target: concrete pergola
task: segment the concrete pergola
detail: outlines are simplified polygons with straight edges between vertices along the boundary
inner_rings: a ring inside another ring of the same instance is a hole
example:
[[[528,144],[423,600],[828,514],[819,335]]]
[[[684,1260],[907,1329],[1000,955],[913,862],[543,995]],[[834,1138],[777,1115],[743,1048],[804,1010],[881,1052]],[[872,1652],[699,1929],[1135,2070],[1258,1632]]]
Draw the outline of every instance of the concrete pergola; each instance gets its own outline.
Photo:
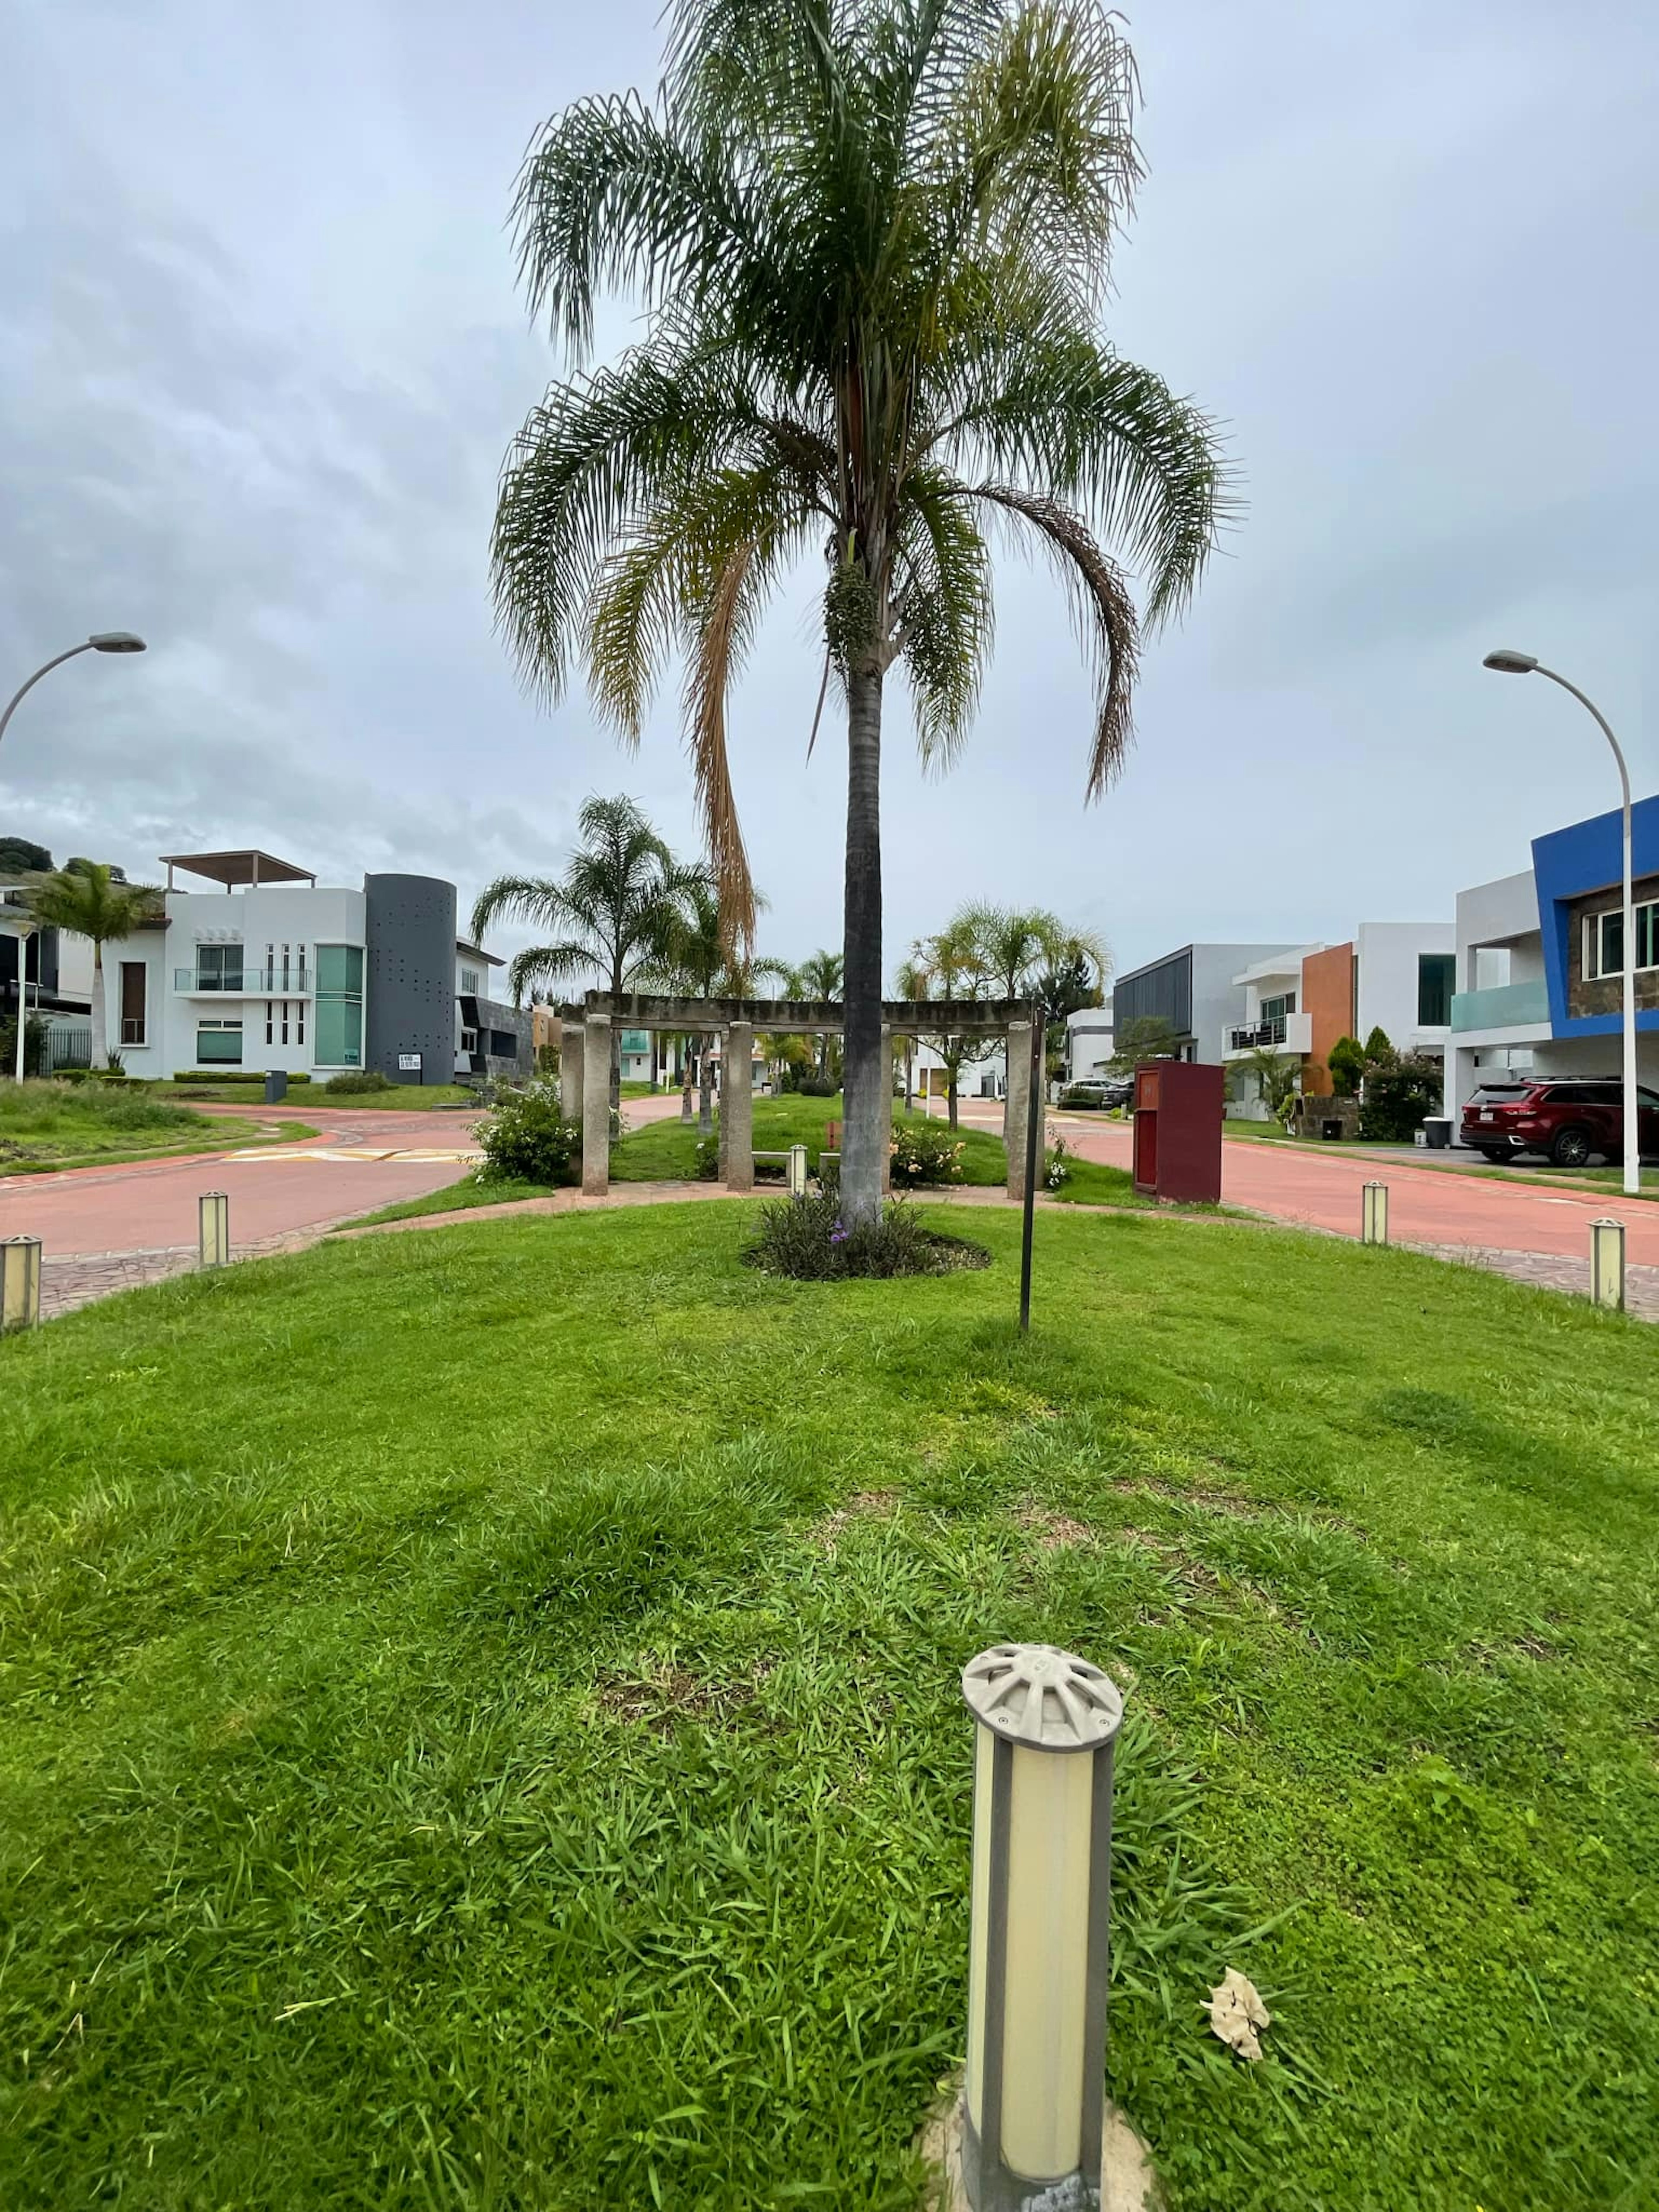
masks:
[[[582,1191],[601,1196],[609,1189],[611,1036],[613,1027],[653,1032],[719,1036],[726,1076],[721,1090],[720,1139],[722,1179],[730,1192],[753,1190],[752,1092],[749,1078],[756,1033],[800,1034],[837,1033],[843,1028],[844,1009],[838,1002],[747,999],[702,999],[588,992],[581,1006],[560,1010],[561,1109],[582,1125]],[[892,1095],[892,1036],[917,1034],[1006,1036],[1007,1093],[1005,1116],[1008,1196],[1024,1200],[1033,1025],[1041,1017],[1039,1006],[1029,1000],[899,1000],[882,1003],[884,1095]],[[733,1067],[743,1069],[745,1079],[735,1085],[729,1079]]]

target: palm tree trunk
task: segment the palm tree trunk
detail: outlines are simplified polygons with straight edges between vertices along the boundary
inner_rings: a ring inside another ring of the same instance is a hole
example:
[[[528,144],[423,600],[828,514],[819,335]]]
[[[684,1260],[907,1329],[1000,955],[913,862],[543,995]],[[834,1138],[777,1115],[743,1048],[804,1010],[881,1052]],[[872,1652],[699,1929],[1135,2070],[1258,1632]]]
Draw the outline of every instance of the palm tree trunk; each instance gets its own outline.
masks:
[[[954,1133],[958,1128],[958,1068],[953,1064],[949,1067],[947,1097],[948,1126]]]
[[[693,1063],[690,1039],[682,1040],[683,1061],[682,1079],[681,1122],[688,1125],[692,1118]]]
[[[712,1133],[712,1037],[706,1036],[700,1040],[698,1056],[699,1082],[699,1133],[706,1138]]]
[[[90,1006],[91,1041],[90,1059],[94,1070],[101,1069],[106,1064],[107,1054],[105,984],[101,940],[94,939],[94,969]]]
[[[878,670],[854,670],[848,679],[848,796],[845,873],[843,1028],[844,1099],[840,1211],[847,1224],[874,1221],[880,1214],[883,1160],[890,1139],[890,1098],[883,1098],[881,1035],[883,902],[879,821],[879,775],[883,678]]]

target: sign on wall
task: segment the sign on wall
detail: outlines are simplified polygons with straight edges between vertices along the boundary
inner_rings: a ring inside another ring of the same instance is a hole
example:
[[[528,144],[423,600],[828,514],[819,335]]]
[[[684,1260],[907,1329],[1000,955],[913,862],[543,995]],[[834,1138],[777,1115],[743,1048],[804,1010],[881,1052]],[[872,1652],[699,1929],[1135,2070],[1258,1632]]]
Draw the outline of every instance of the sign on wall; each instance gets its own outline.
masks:
[[[401,1052],[398,1055],[398,1066],[400,1072],[421,1072],[422,1065],[422,1055],[418,1052]]]

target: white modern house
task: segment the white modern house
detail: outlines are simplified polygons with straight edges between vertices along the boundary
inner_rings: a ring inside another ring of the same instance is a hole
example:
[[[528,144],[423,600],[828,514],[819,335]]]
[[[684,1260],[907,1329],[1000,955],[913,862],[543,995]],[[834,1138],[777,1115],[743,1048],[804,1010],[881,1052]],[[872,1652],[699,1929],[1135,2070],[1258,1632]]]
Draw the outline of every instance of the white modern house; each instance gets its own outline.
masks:
[[[162,856],[167,878],[154,923],[103,949],[107,1040],[131,1075],[155,1079],[238,1068],[327,1078],[352,1069],[376,1069],[394,1082],[427,1084],[529,1070],[530,1016],[493,1000],[487,986],[500,958],[457,937],[455,886],[435,878],[386,874],[366,876],[360,890],[319,885],[313,872],[256,848]],[[86,940],[64,936],[58,950],[59,997],[90,1001],[93,949]],[[180,885],[180,872],[214,889]]]
[[[1360,923],[1351,939],[1288,947],[1261,957],[1233,975],[1233,988],[1241,995],[1235,1017],[1225,1027],[1220,1054],[1223,1063],[1243,1062],[1261,1048],[1299,1060],[1299,1088],[1308,1096],[1322,1096],[1331,1088],[1326,1056],[1339,1037],[1349,1035],[1362,1041],[1380,1028],[1397,1050],[1442,1060],[1447,1048],[1455,972],[1456,925],[1449,922]],[[1267,1113],[1259,1096],[1240,1101],[1245,1116]]]

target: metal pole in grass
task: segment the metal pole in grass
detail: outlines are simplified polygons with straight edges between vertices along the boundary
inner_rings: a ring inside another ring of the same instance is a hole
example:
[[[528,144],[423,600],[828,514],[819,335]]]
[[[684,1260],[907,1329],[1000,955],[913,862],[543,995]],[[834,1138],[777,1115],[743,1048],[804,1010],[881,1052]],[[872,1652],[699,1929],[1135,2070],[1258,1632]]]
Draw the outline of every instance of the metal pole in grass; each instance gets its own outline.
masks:
[[[1591,1223],[1591,1297],[1595,1305],[1621,1311],[1626,1308],[1626,1228],[1622,1221],[1605,1217]]]
[[[228,1195],[221,1191],[202,1194],[198,1200],[198,1234],[199,1263],[204,1268],[229,1263],[230,1243]]]
[[[1113,1747],[1122,1717],[1123,1697],[1103,1671],[1054,1646],[1006,1644],[980,1654],[962,1672],[963,1693],[975,1722],[967,2068],[958,2117],[960,2174],[970,2212],[1036,2212],[1036,2207],[1098,2207],[1101,2198],[1109,1964]]]
[[[1029,1070],[1025,1138],[1026,1152],[1022,1237],[1020,1330],[1029,1334],[1035,1198],[1040,1154],[1040,1135],[1044,1123],[1040,1079],[1044,1047],[1042,1013],[1039,1007],[1032,1020],[1031,1063]]]
[[[40,1285],[42,1246],[40,1239],[21,1236],[0,1242],[0,1334],[38,1326],[40,1320]]]
[[[1389,1241],[1389,1186],[1382,1182],[1368,1182],[1362,1188],[1362,1243],[1385,1246]]]

